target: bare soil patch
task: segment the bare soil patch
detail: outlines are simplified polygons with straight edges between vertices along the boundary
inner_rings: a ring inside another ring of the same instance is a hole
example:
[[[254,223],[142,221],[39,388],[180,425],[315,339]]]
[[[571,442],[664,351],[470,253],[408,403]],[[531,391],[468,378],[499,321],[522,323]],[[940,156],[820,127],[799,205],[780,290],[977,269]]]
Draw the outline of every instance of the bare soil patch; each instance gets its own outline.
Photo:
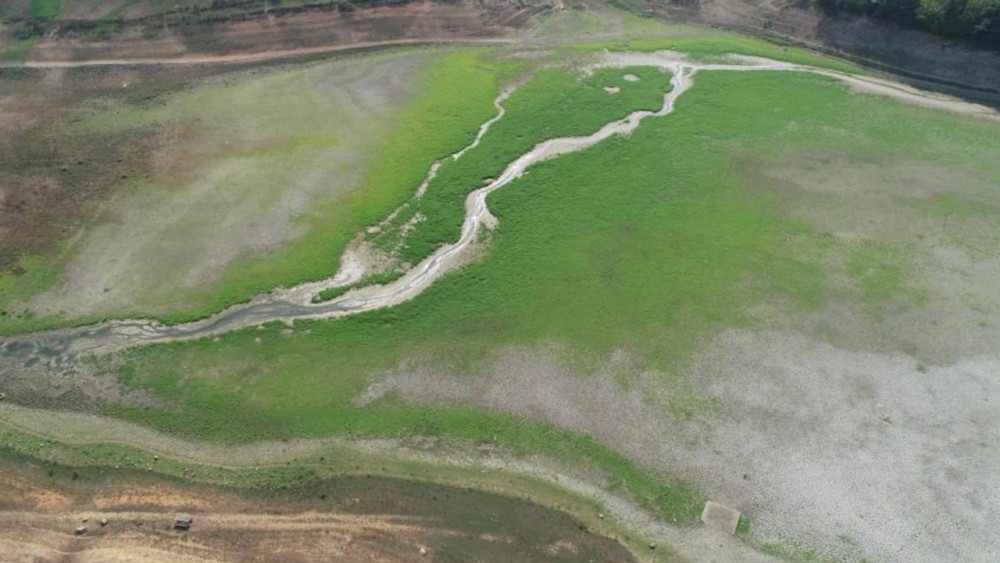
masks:
[[[796,333],[727,331],[706,344],[687,371],[691,392],[668,391],[658,380],[666,375],[624,367],[626,385],[616,384],[603,371],[616,368],[613,358],[594,375],[575,372],[549,353],[513,349],[480,369],[479,376],[458,376],[443,367],[417,363],[403,365],[368,389],[363,401],[391,392],[409,401],[437,404],[473,404],[492,411],[530,417],[592,436],[645,465],[699,484],[710,498],[738,509],[751,518],[754,543],[778,545],[789,551],[817,550],[826,557],[896,561],[988,561],[997,548],[997,499],[989,481],[1000,469],[996,446],[1000,421],[993,403],[1000,399],[1000,391],[990,374],[1000,371],[1000,358],[985,356],[948,365],[923,366],[918,359],[901,354],[877,354],[842,350]]]
[[[113,197],[131,179],[143,178],[162,164],[158,159],[158,148],[164,140],[155,128],[119,133],[74,134],[71,130],[73,122],[96,111],[125,103],[144,103],[167,91],[179,88],[214,71],[199,67],[180,72],[163,69],[152,74],[129,69],[56,69],[45,71],[7,71],[0,74],[4,92],[0,99],[0,236],[0,273],[16,271],[19,259],[26,255],[46,255],[51,258],[56,250],[62,250],[87,227],[102,216],[104,203]]]
[[[219,281],[233,263],[273,252],[304,233],[304,226],[298,221],[315,206],[328,202],[354,187],[366,160],[392,118],[393,112],[414,90],[413,76],[427,58],[426,53],[413,53],[366,61],[349,60],[252,75],[240,73],[225,80],[212,81],[160,101],[167,113],[123,130],[147,132],[148,143],[156,143],[145,159],[150,179],[131,186],[129,194],[106,205],[106,219],[88,229],[78,242],[58,285],[30,302],[28,307],[40,314],[85,315],[129,312],[144,307],[157,311],[166,311],[179,290],[195,291]],[[298,96],[281,102],[289,108],[283,112],[270,112],[271,96]],[[337,257],[330,256],[331,271]],[[311,121],[306,114],[319,112]]]
[[[367,44],[386,41],[437,40],[496,36],[510,29],[507,24],[521,20],[511,18],[523,10],[522,6],[503,0],[480,2],[464,0],[459,2],[416,2],[391,5],[369,5],[346,12],[337,10],[335,5],[315,5],[298,8],[262,10],[259,4],[237,12],[221,12],[216,18],[209,10],[197,16],[180,12],[171,15],[165,20],[157,16],[117,24],[108,35],[95,36],[89,31],[92,26],[66,23],[31,50],[29,62],[62,61],[160,59],[217,55],[237,56],[241,54]],[[538,8],[529,6],[532,13]]]
[[[0,464],[0,546],[7,561],[61,560],[66,561],[245,561],[249,560],[318,561],[439,561],[475,559],[481,561],[634,561],[621,544],[589,533],[568,515],[524,501],[484,492],[377,477],[349,477],[319,481],[287,490],[250,492],[231,488],[176,483],[149,475],[117,472],[109,475],[58,467],[43,469],[4,459]],[[172,530],[174,515],[181,510],[192,514],[195,522],[189,532]],[[87,528],[86,534],[77,537],[73,532],[79,525]]]
[[[142,174],[151,148],[149,141],[140,134],[110,135],[94,137],[63,135],[62,128],[79,107],[71,109],[64,106],[64,100],[97,97],[107,92],[100,84],[88,84],[86,79],[74,85],[65,85],[58,71],[47,76],[38,74],[3,81],[11,89],[0,101],[0,200],[0,271],[16,269],[18,259],[23,255],[42,254],[52,250],[57,242],[71,238],[96,213],[92,203],[108,198],[120,179]]]

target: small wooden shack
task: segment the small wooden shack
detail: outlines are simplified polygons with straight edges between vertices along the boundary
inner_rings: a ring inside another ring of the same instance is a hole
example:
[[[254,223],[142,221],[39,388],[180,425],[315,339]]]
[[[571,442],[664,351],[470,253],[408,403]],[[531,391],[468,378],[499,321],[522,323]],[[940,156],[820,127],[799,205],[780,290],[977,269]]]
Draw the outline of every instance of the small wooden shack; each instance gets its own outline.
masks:
[[[174,529],[184,531],[189,530],[193,522],[193,518],[190,514],[182,513],[178,513],[175,518]]]

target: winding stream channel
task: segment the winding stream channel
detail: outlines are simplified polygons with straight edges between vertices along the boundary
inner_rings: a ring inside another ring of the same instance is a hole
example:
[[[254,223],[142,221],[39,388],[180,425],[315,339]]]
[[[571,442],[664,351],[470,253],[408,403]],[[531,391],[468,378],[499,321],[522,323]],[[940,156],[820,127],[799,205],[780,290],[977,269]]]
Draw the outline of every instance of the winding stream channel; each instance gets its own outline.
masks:
[[[489,194],[518,178],[532,165],[561,155],[589,148],[614,135],[627,135],[636,129],[645,118],[669,115],[674,109],[676,100],[693,85],[696,73],[704,71],[789,71],[808,72],[836,78],[863,92],[888,95],[907,102],[979,116],[997,118],[992,109],[943,96],[923,92],[890,81],[753,57],[733,57],[735,64],[698,64],[688,61],[679,53],[661,52],[657,53],[608,53],[593,67],[656,66],[673,73],[671,90],[665,94],[661,108],[655,111],[641,110],[607,124],[588,136],[555,138],[542,142],[509,164],[503,174],[485,186],[470,193],[466,201],[466,211],[459,241],[441,247],[395,282],[358,288],[330,301],[313,304],[312,299],[320,289],[352,284],[362,277],[363,271],[346,252],[342,260],[340,271],[331,278],[257,296],[249,302],[233,306],[204,320],[171,326],[147,319],[116,320],[95,325],[12,336],[0,341],[0,354],[9,361],[34,362],[58,357],[65,361],[92,353],[108,353],[140,345],[202,338],[274,321],[289,323],[297,319],[330,319],[393,306],[415,297],[441,276],[465,263],[481,229],[493,229],[497,221],[490,213],[486,201]],[[451,158],[458,159],[468,150],[476,146],[492,125],[504,115],[503,103],[513,90],[508,88],[494,101],[498,113],[482,125],[475,139]],[[418,189],[417,197],[438,170],[438,161],[431,168],[425,181]]]

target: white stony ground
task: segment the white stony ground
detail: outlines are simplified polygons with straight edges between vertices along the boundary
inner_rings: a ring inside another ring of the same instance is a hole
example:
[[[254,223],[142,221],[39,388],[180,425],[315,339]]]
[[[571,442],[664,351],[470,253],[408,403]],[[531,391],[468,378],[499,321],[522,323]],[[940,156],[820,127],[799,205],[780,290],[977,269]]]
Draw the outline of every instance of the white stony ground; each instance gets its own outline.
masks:
[[[655,394],[655,373],[633,372],[629,390],[599,373],[588,377],[563,366],[552,351],[506,350],[476,378],[447,375],[430,365],[415,362],[404,365],[369,388],[362,402],[393,390],[412,402],[471,402],[496,411],[527,416],[595,436],[644,465],[661,469],[701,486],[710,498],[741,510],[752,520],[753,542],[778,544],[791,551],[815,549],[836,560],[993,562],[1000,551],[1000,385],[1000,357],[985,357],[918,369],[920,362],[909,356],[846,351],[792,332],[733,331],[721,333],[699,353],[690,370],[690,393],[708,400],[710,413],[693,422],[680,422],[669,413],[674,397]],[[602,370],[632,370],[613,357]]]

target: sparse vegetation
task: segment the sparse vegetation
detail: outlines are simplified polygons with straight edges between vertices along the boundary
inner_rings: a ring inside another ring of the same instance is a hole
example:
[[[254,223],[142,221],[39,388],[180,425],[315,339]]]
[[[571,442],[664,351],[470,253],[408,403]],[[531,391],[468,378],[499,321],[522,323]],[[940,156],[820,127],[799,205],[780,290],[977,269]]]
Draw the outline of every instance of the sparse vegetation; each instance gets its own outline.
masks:
[[[919,302],[922,296],[920,291],[912,287],[909,280],[914,278],[912,261],[905,249],[895,248],[889,245],[871,242],[856,244],[848,252],[848,260],[846,266],[846,272],[856,283],[862,299],[870,305],[877,307],[881,304],[890,304],[898,311]]]
[[[19,62],[23,62],[31,50],[39,41],[40,37],[35,36],[18,41],[9,45],[3,50],[2,61],[6,63]]]

